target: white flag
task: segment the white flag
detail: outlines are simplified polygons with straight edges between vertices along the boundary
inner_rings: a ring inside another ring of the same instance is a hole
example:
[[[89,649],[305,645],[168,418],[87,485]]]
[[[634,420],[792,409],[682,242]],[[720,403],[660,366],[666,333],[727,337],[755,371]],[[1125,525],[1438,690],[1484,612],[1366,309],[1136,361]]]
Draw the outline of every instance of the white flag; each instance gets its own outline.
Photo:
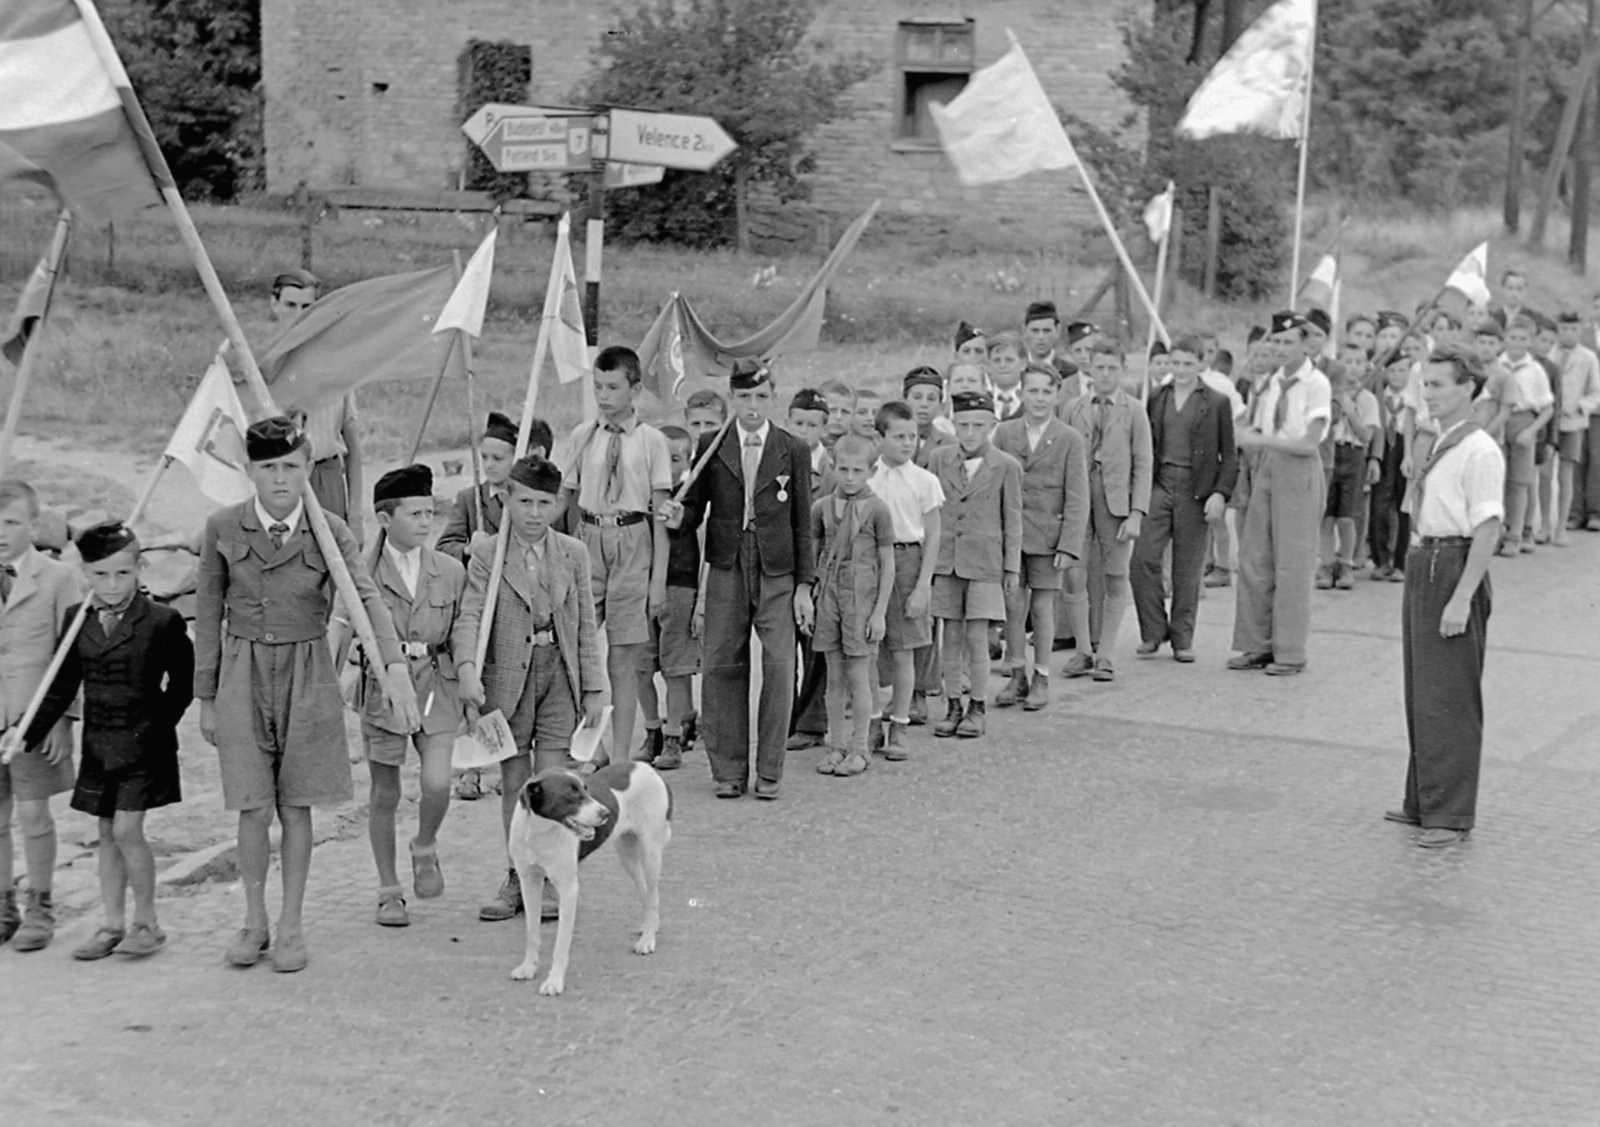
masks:
[[[254,487],[246,471],[248,462],[244,438],[247,425],[246,416],[225,362],[219,354],[213,361],[202,379],[168,444],[164,455],[188,467],[204,495],[221,505],[238,504],[254,496]]]
[[[1143,217],[1151,242],[1159,245],[1170,230],[1174,203],[1174,186],[1169,182],[1168,187],[1161,193],[1151,199],[1144,210]]]
[[[948,105],[930,104],[930,110],[942,144],[963,183],[973,185],[1014,179],[1036,170],[1071,168],[1078,163],[1072,144],[1014,35],[1010,49],[997,62],[973,73],[964,89]]]
[[[474,253],[430,331],[435,334],[451,329],[459,329],[476,338],[481,336],[492,275],[497,229],[492,229]]]
[[[564,215],[559,226],[554,258],[542,316],[549,325],[550,335],[549,349],[560,382],[569,383],[581,379],[589,370],[587,341],[577,281],[570,251],[568,218]]]
[[[1333,299],[1339,283],[1337,259],[1330,254],[1323,256],[1301,287],[1300,296],[1303,303],[1312,307],[1332,312],[1333,307]]]
[[[1472,304],[1487,306],[1492,298],[1487,283],[1488,268],[1487,264],[1488,244],[1484,241],[1464,257],[1447,280],[1446,287],[1462,293]]]
[[[1245,30],[1197,88],[1175,132],[1197,140],[1221,134],[1248,132],[1275,138],[1298,138],[1301,134],[1317,16],[1317,0],[1279,0]]]

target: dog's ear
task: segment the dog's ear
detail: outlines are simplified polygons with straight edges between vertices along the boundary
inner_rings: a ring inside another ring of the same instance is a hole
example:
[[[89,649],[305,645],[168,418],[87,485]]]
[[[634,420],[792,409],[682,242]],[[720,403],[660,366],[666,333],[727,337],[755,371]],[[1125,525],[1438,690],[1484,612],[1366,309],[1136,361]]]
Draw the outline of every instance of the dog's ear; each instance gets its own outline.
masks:
[[[537,813],[543,797],[543,785],[540,780],[534,779],[525,784],[521,792],[520,800],[524,807],[531,813]]]

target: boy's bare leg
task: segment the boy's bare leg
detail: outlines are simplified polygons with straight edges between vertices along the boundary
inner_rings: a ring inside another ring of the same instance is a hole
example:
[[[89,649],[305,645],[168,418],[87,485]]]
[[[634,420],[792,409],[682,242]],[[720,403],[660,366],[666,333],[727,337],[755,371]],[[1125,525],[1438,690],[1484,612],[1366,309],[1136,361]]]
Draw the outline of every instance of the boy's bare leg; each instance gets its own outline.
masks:
[[[891,653],[893,663],[891,693],[887,711],[890,718],[904,722],[908,715],[915,684],[915,662],[916,650],[900,650]]]
[[[18,825],[23,837],[25,861],[30,890],[49,892],[53,884],[53,876],[57,852],[56,827],[50,812],[48,799],[18,799],[16,805]]]
[[[379,888],[391,888],[400,884],[396,866],[396,814],[401,796],[400,767],[393,765],[368,760],[370,780],[369,795],[369,838],[377,871]]]
[[[825,702],[829,725],[828,744],[830,748],[844,748],[848,746],[849,731],[845,725],[846,710],[851,703],[852,687],[848,677],[850,659],[845,658],[841,651],[826,661],[827,676]]]
[[[12,826],[14,803],[9,795],[0,802],[0,893],[12,891],[14,887],[14,857],[12,837]]]
[[[1026,640],[1026,630],[1031,603],[1028,589],[1019,585],[1018,589],[1006,598],[1005,604],[1007,613],[1004,625],[1006,650],[1005,656],[1012,668],[1027,671]],[[1054,634],[1053,619],[1045,632]],[[1033,620],[1036,625],[1043,621],[1035,614]]]
[[[1048,675],[1052,650],[1055,618],[1055,590],[1044,589],[1030,591],[1030,612],[1033,629],[1032,665],[1025,666],[1030,685],[1035,672],[1042,672]],[[1087,619],[1087,603],[1085,603],[1085,619]],[[1088,637],[1087,628],[1084,637]],[[1023,652],[1019,647],[1018,654]]]
[[[669,735],[682,735],[685,726],[694,714],[693,685],[692,675],[665,676],[666,690],[666,718],[664,724],[664,734]]]
[[[1337,560],[1347,568],[1353,566],[1355,550],[1356,530],[1356,522],[1354,518],[1340,517],[1335,522],[1337,537]]]
[[[533,760],[537,753],[531,752],[525,755],[519,755],[500,761],[502,818],[505,837],[508,841],[512,819],[522,788],[534,773]],[[559,769],[565,765],[565,754],[546,752],[540,769]]]
[[[113,818],[99,818],[98,823],[99,833],[98,856],[98,876],[100,885],[105,926],[118,930],[126,930],[126,914],[127,872],[123,862],[123,856],[115,835],[115,823]]]
[[[607,655],[607,666],[611,692],[613,741],[617,746],[616,760],[621,762],[631,757],[634,725],[639,703],[639,670],[646,643],[618,644],[610,643]]]
[[[641,715],[647,732],[663,725],[660,696],[657,690],[654,671],[642,667],[637,674],[637,701],[639,714]],[[668,710],[670,714],[670,696],[671,688],[668,684]]]
[[[1514,554],[1521,542],[1522,529],[1526,516],[1529,502],[1530,486],[1520,483],[1507,486],[1507,519],[1504,526],[1503,539]]]
[[[156,869],[154,856],[144,834],[145,811],[116,811],[112,827],[121,879],[115,893],[118,915],[122,914],[125,889],[131,889],[134,906],[132,923],[156,926],[155,886]],[[108,882],[102,873],[102,892],[108,891]]]
[[[1577,463],[1562,458],[1560,462],[1558,477],[1559,483],[1559,498],[1547,520],[1551,533],[1552,544],[1564,545],[1569,542],[1567,535],[1568,516],[1571,510]]]
[[[991,622],[986,619],[966,620],[958,637],[964,642],[970,693],[972,699],[986,702],[991,670],[988,645],[988,639]]]
[[[1319,563],[1325,568],[1331,566],[1337,557],[1337,532],[1335,519],[1330,517],[1324,517],[1321,522]]]
[[[1129,577],[1124,575],[1107,575],[1103,577],[1104,595],[1100,638],[1095,651],[1097,656],[1108,656],[1114,649],[1124,619],[1132,599],[1131,587]]]
[[[873,670],[876,664],[875,657],[848,657],[844,660],[846,681],[852,708],[852,731],[848,747],[850,751],[864,755],[869,754],[868,739],[869,728],[873,713]]]
[[[240,812],[238,834],[238,864],[246,899],[246,917],[244,926],[249,929],[266,931],[268,924],[265,891],[266,880],[270,858],[270,830],[274,809],[269,806]]]
[[[282,829],[280,855],[282,872],[283,898],[279,918],[279,935],[299,936],[302,932],[304,899],[308,880],[313,843],[312,808],[301,806],[279,806],[278,814]]]
[[[1067,569],[1064,579],[1064,592],[1068,616],[1076,641],[1075,655],[1092,657],[1094,651],[1088,591],[1088,570],[1082,566],[1074,566]],[[1048,651],[1041,651],[1042,663],[1048,669]]]
[[[946,621],[941,637],[941,653],[946,700],[957,702],[961,700],[963,674],[967,672],[967,651],[968,635],[966,623],[954,619]],[[976,620],[983,631],[982,653],[987,663],[987,620]]]
[[[437,836],[448,811],[451,797],[451,747],[447,745],[421,749],[420,792],[418,831],[414,844],[424,850],[436,845]]]

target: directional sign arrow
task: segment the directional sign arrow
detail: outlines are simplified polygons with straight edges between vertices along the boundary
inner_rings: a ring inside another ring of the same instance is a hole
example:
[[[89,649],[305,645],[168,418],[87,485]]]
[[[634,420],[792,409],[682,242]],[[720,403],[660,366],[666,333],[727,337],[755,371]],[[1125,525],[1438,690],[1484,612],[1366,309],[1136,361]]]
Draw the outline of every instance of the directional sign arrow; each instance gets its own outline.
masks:
[[[463,133],[474,142],[499,172],[535,171],[554,172],[586,170],[590,166],[591,116],[561,108],[488,104],[481,108],[462,125]]]
[[[610,113],[610,160],[627,163],[646,164],[693,171],[707,171],[738,146],[714,119],[701,116],[614,109]]]
[[[605,173],[605,188],[615,189],[649,185],[661,182],[665,169],[658,165],[645,165],[607,161]]]

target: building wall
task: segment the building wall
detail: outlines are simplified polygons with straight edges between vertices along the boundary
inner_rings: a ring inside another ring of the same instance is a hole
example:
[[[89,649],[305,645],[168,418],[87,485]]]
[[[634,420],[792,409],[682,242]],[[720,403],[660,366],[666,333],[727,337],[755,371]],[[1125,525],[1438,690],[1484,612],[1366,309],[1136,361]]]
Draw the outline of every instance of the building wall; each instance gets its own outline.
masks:
[[[562,103],[588,70],[592,45],[635,0],[262,0],[267,182],[270,191],[288,193],[303,179],[314,187],[345,185],[442,189],[455,187],[466,153],[456,114],[458,56],[469,38],[506,39],[532,46],[534,102]],[[1131,9],[1148,9],[1147,0],[824,0],[816,31],[834,49],[884,59],[883,68],[849,93],[852,115],[818,130],[811,208],[833,215],[855,215],[876,197],[885,202],[875,234],[903,232],[965,244],[1026,247],[1093,220],[1074,172],[1039,173],[1008,183],[970,188],[960,185],[942,152],[895,142],[900,74],[894,62],[897,24],[901,19],[974,19],[978,67],[1005,53],[1008,27],[1017,34],[1054,103],[1104,125],[1118,124],[1129,108],[1108,77],[1123,53],[1117,23]]]

